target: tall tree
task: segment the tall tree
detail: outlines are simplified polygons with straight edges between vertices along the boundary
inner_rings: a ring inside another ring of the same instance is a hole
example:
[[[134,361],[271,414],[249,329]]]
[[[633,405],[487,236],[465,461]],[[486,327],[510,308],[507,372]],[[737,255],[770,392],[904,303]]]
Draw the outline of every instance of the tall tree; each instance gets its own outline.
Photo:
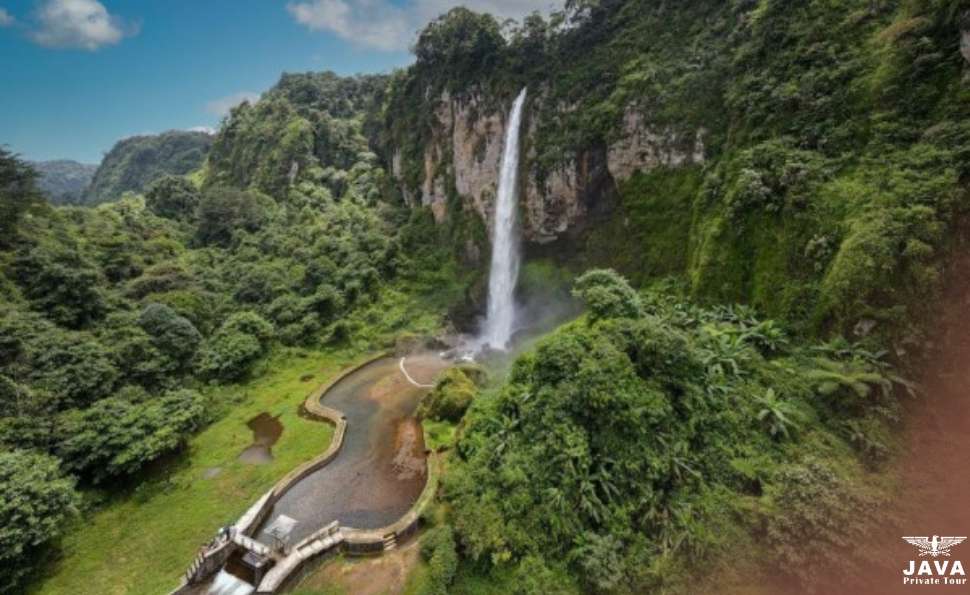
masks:
[[[74,489],[74,481],[61,473],[57,459],[46,455],[22,451],[0,452],[0,565],[4,570],[0,575],[0,592],[13,592],[25,576],[33,570],[39,550],[61,535],[66,521],[77,512],[79,498]]]
[[[33,169],[14,154],[0,147],[0,246],[11,246],[16,233],[17,226],[24,213],[32,207],[42,203],[43,198],[36,185],[37,175]]]

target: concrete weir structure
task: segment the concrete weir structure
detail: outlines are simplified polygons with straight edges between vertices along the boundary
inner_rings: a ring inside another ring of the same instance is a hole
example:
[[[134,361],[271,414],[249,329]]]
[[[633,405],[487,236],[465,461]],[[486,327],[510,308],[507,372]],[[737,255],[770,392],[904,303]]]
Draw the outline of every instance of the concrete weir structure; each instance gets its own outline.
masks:
[[[214,540],[202,548],[173,595],[209,593],[213,577],[219,573],[218,583],[233,582],[227,593],[274,593],[297,580],[311,562],[338,550],[353,554],[377,554],[393,548],[417,529],[419,515],[436,492],[439,468],[436,454],[426,455],[419,425],[411,415],[435,376],[449,364],[434,355],[415,355],[402,360],[383,354],[346,369],[309,396],[304,405],[308,414],[335,425],[333,440],[325,452],[286,475],[231,526],[221,530]],[[245,575],[246,584],[236,577]]]

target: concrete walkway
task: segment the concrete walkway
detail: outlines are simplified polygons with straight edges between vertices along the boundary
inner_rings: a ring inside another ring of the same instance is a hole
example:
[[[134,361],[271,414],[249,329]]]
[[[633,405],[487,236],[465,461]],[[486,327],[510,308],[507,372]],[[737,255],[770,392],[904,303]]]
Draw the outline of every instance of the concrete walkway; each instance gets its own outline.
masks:
[[[434,388],[435,384],[423,384],[418,382],[410,375],[405,366],[406,357],[401,357],[399,362],[399,366],[400,370],[408,381],[414,386],[420,388]]]

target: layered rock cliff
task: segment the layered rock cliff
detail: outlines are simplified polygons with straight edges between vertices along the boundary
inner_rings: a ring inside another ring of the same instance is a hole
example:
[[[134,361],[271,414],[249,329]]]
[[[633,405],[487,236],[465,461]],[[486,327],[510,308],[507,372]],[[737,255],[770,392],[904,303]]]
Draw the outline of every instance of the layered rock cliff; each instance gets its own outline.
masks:
[[[537,163],[535,142],[539,121],[537,113],[547,96],[539,92],[528,104],[523,137],[523,173],[520,192],[523,235],[527,242],[544,243],[582,231],[593,217],[611,212],[619,184],[638,171],[649,171],[659,167],[673,168],[704,162],[705,153],[703,129],[686,134],[652,124],[648,113],[632,104],[627,106],[614,141],[598,143],[561,156],[559,164],[548,170]],[[507,110],[484,97],[480,91],[455,96],[443,91],[434,107],[430,138],[423,149],[420,186],[409,188],[404,175],[404,157],[400,149],[392,147],[392,171],[410,205],[428,205],[439,222],[445,221],[450,204],[472,210],[490,227],[504,142]],[[449,202],[449,190],[453,190],[460,203]]]

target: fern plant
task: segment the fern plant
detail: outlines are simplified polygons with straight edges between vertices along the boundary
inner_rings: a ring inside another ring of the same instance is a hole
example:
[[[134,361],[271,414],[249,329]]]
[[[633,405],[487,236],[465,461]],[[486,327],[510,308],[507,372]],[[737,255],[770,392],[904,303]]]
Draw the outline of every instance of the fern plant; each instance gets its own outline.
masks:
[[[861,399],[868,398],[876,389],[884,395],[888,395],[892,389],[892,382],[884,375],[859,361],[839,362],[823,358],[816,358],[814,362],[817,368],[807,373],[808,378],[814,382],[817,392],[824,396],[831,396],[844,389]]]
[[[798,427],[801,415],[797,408],[789,402],[779,397],[773,389],[769,388],[763,396],[756,397],[756,401],[761,407],[757,414],[757,418],[765,427],[773,439],[788,439]]]

